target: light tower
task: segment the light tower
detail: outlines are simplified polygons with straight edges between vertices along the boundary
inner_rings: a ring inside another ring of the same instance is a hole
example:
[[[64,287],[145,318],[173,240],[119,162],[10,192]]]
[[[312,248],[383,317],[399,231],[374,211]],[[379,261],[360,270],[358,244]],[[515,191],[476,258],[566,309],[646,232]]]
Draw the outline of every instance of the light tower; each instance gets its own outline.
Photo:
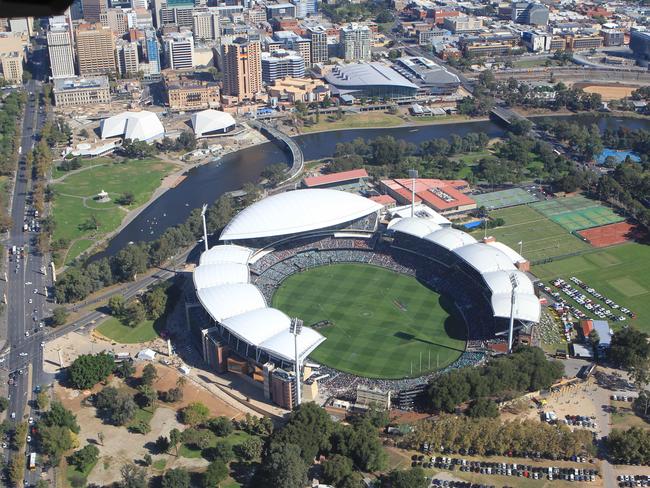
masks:
[[[301,403],[301,392],[300,373],[300,369],[297,340],[302,330],[303,325],[303,321],[298,318],[292,318],[290,322],[290,332],[294,337],[294,366],[296,385],[296,404],[298,407]]]
[[[203,204],[202,206],[201,213],[203,228],[203,234],[205,251],[208,251],[208,238],[207,229],[206,218],[207,204]]]
[[[410,179],[411,177],[411,188],[412,192],[411,207],[411,217],[414,217],[415,203],[415,190],[416,180],[418,177],[418,171],[415,169],[411,169],[407,172]]]
[[[509,276],[512,287],[511,294],[511,304],[510,317],[508,337],[508,353],[512,352],[513,339],[514,325],[514,311],[516,292],[516,288],[518,287],[518,283],[516,275],[512,274]]]

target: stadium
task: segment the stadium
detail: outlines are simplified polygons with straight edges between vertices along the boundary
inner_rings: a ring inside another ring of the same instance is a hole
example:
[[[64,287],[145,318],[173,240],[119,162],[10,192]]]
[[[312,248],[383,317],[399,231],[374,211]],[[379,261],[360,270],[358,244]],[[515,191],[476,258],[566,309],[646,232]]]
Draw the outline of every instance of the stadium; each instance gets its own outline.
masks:
[[[539,321],[540,303],[527,272],[528,262],[511,248],[488,237],[480,242],[468,234],[453,228],[446,218],[405,207],[386,212],[380,204],[356,194],[328,189],[303,189],[269,196],[244,209],[224,228],[219,238],[221,243],[203,252],[193,275],[197,301],[205,315],[201,332],[204,360],[218,371],[244,374],[264,388],[265,398],[287,408],[295,405],[298,396],[305,400],[322,396],[351,397],[359,386],[391,392],[406,406],[433,375],[451,369],[479,363],[485,358],[486,345],[503,341],[511,316],[519,330]],[[294,371],[296,359],[302,382],[297,393]],[[296,318],[304,320],[304,326],[294,337]],[[387,328],[376,338],[369,334],[380,325]],[[328,337],[340,341],[328,351]],[[305,310],[305,318],[292,314],[294,310]],[[383,310],[392,315],[389,321],[382,321]],[[435,352],[434,367],[430,350]]]

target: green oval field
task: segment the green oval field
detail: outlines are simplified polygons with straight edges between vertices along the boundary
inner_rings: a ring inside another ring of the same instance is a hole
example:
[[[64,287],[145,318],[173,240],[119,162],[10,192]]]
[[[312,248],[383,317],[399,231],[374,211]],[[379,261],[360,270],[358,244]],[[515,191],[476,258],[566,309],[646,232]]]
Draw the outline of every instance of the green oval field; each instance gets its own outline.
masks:
[[[453,304],[411,277],[377,266],[361,264],[335,264],[311,269],[288,277],[281,285],[273,297],[273,306],[293,317],[301,317],[307,327],[327,319],[331,324],[316,330],[328,338],[310,356],[313,360],[336,369],[365,377],[390,379],[421,375],[444,367],[456,360],[465,349],[466,327],[454,314]]]

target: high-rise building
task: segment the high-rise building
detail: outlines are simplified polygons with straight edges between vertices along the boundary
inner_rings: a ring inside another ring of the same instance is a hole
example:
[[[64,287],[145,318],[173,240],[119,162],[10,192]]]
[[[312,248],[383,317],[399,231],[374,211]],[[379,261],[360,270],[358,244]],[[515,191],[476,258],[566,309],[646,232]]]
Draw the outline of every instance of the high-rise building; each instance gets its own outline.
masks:
[[[549,9],[542,4],[530,2],[514,2],[511,4],[512,20],[515,22],[520,24],[539,25],[547,25],[549,20]]]
[[[82,20],[83,18],[83,9],[82,0],[74,0],[70,7],[70,15],[72,20]]]
[[[56,78],[71,77],[75,75],[74,53],[70,31],[66,25],[57,24],[52,26],[47,34],[47,40],[50,63],[51,73],[52,78]]]
[[[82,24],[77,27],[76,34],[77,60],[80,76],[90,76],[111,73],[115,73],[117,70],[115,59],[115,38],[113,32],[109,29],[104,27],[98,23],[93,24]]]
[[[371,60],[371,33],[370,28],[356,23],[352,23],[341,28],[340,33],[340,41],[341,55],[346,61]]]
[[[172,69],[192,69],[194,66],[194,40],[191,32],[187,31],[180,33],[171,33],[165,36],[164,41],[168,67]]]
[[[104,11],[100,14],[100,18],[102,26],[111,29],[116,36],[121,37],[127,32],[129,27],[128,16],[129,10],[125,10],[121,8],[111,8]]]
[[[147,9],[149,4],[148,0],[130,0],[130,4],[131,8],[136,9]]]
[[[268,48],[267,51],[271,52],[275,49],[280,48],[295,51],[303,58],[305,67],[311,67],[311,40],[302,37],[292,31],[276,31],[273,35],[273,40],[267,43]]]
[[[3,78],[10,83],[19,84],[23,82],[23,55],[22,51],[17,51],[15,52],[8,52],[0,54],[0,66],[2,77]]]
[[[328,54],[327,31],[323,26],[317,25],[307,29],[307,35],[311,42],[311,64],[322,63],[327,62],[329,57]]]
[[[271,53],[261,53],[262,80],[266,83],[271,84],[277,79],[288,77],[295,78],[301,78],[305,76],[305,66],[303,58],[294,51],[279,49]]]
[[[160,49],[155,30],[149,29],[145,31],[145,36],[144,49],[145,55],[149,64],[149,75],[157,75],[161,73],[160,53]]]
[[[29,37],[33,36],[34,32],[34,17],[18,17],[14,18],[9,18],[9,28],[11,32],[16,32],[24,35]]]
[[[241,101],[247,99],[251,99],[262,89],[261,62],[261,47],[259,42],[246,39],[241,37],[236,39],[230,44],[222,45],[223,54],[222,55],[224,67],[224,95],[236,97]]]
[[[93,23],[100,22],[100,16],[101,12],[106,10],[107,7],[106,0],[82,0],[82,7],[84,19],[86,22]]]
[[[122,77],[131,77],[138,73],[139,69],[138,46],[137,42],[132,42],[121,40],[116,44],[116,51],[118,63],[118,68],[119,72]]]
[[[220,38],[219,16],[214,12],[207,11],[203,12],[193,12],[193,31],[195,39],[207,39],[216,40]]]

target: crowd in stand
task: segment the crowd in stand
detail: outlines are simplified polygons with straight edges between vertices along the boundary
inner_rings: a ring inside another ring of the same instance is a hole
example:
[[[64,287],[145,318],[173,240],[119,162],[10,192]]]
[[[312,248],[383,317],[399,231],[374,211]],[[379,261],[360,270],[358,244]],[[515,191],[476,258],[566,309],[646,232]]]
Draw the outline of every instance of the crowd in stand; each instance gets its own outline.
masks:
[[[442,253],[436,256],[436,260],[428,259],[421,255],[380,242],[376,235],[372,239],[352,238],[336,238],[330,235],[290,241],[282,244],[256,261],[251,267],[254,282],[269,304],[280,283],[290,275],[315,267],[342,262],[355,262],[372,264],[415,277],[439,294],[450,297],[467,325],[467,348],[455,362],[436,372],[417,377],[392,380],[363,378],[327,367],[321,366],[318,373],[330,375],[321,381],[321,386],[332,395],[341,398],[354,398],[357,386],[361,385],[395,392],[411,389],[427,383],[435,376],[451,370],[479,364],[485,360],[487,345],[496,342],[494,338],[494,321],[491,310],[479,283],[467,283],[467,279],[462,279],[454,267],[448,268],[441,264]]]

